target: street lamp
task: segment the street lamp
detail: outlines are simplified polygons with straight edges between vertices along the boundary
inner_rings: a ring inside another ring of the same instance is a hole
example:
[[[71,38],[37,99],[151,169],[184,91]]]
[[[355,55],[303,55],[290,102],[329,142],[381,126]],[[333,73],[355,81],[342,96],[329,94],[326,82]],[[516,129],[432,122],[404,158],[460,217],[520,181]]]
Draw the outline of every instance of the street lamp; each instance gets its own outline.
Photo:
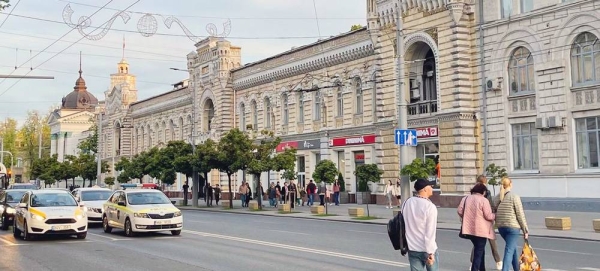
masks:
[[[190,85],[192,96],[192,126],[191,133],[190,137],[191,137],[190,143],[192,147],[193,155],[197,154],[196,153],[196,146],[195,142],[196,134],[196,92],[194,87],[195,85],[195,79],[190,75],[191,82]],[[200,191],[198,173],[194,167],[192,173],[193,188],[192,197],[192,207],[198,207],[198,192]],[[190,73],[191,71],[187,69],[172,68],[172,66],[169,70],[186,72]],[[184,197],[188,197],[185,194]]]

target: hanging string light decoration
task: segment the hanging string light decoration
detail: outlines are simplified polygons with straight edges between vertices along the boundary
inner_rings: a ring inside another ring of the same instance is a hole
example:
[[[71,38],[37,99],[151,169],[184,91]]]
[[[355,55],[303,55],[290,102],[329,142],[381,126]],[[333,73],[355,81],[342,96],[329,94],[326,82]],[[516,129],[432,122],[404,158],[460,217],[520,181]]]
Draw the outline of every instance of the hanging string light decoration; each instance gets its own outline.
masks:
[[[77,20],[77,24],[73,23],[73,17],[74,11],[68,3],[63,10],[63,20],[69,27],[77,29],[81,35],[90,40],[100,40],[108,33],[117,19],[120,17],[125,25],[130,21],[132,12],[123,11],[119,11],[114,14],[104,27],[92,27],[92,20],[87,16],[82,16]],[[137,32],[146,37],[154,36],[158,30],[158,22],[157,17],[159,17],[167,28],[171,29],[173,23],[177,24],[191,41],[197,42],[204,37],[195,35],[177,18],[173,16],[169,16],[165,17],[159,14],[146,13],[141,16],[137,23]],[[223,31],[218,34],[218,27],[212,23],[206,24],[206,30],[210,37],[219,37],[223,38],[229,36],[232,28],[231,20],[227,19],[223,24]],[[89,28],[93,28],[89,32],[83,31]]]

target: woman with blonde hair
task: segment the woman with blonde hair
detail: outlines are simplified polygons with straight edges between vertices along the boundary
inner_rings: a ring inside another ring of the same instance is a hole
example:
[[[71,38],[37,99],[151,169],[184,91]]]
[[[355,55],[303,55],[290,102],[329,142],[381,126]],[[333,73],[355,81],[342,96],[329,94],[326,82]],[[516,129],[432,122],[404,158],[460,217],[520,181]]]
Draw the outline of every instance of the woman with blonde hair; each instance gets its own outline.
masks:
[[[509,271],[512,264],[513,270],[519,270],[519,263],[517,249],[517,243],[520,236],[520,232],[522,231],[525,239],[528,239],[528,229],[522,204],[520,197],[512,192],[512,181],[506,177],[501,180],[501,190],[495,201],[495,206],[497,206],[496,219],[496,225],[501,236],[506,242],[503,261],[502,271]]]

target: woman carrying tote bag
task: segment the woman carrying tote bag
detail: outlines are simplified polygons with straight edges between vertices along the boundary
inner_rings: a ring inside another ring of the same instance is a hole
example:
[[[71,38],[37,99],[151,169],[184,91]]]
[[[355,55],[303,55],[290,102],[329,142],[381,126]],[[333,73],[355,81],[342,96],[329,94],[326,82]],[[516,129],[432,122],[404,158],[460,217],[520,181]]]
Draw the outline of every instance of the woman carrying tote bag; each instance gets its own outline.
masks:
[[[517,243],[522,231],[525,239],[528,239],[528,229],[522,204],[519,196],[511,192],[512,186],[512,181],[508,178],[503,178],[501,181],[501,190],[494,204],[497,206],[496,219],[496,223],[499,233],[506,242],[504,254],[502,271],[509,271],[512,264],[513,270],[519,270],[519,256],[517,252]]]

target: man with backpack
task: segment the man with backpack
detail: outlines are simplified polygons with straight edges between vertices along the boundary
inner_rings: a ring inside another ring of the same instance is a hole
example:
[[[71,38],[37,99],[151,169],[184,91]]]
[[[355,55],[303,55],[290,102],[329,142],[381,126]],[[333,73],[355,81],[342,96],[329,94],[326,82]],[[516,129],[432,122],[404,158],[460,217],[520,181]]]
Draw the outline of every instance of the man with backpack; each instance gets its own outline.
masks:
[[[429,199],[433,194],[433,189],[428,180],[421,178],[415,181],[414,188],[418,195],[406,200],[402,209],[405,226],[405,231],[408,250],[408,256],[411,270],[438,271],[438,247],[436,242],[437,220],[438,213],[437,208]]]

